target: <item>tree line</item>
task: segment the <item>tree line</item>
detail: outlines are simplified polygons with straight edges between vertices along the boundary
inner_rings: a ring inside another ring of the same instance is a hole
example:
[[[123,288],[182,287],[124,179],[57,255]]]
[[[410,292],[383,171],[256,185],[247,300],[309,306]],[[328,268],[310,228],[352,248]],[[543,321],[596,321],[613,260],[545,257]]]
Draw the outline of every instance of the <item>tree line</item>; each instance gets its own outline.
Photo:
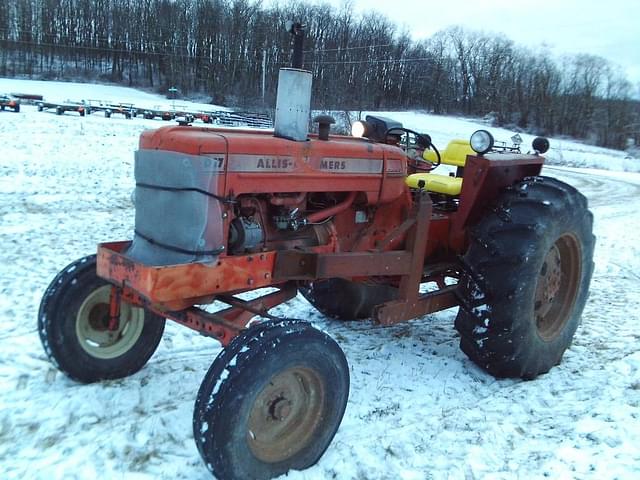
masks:
[[[555,59],[547,50],[521,47],[502,35],[483,33],[457,27],[447,28],[420,42],[385,17],[375,13],[355,14],[348,1],[340,9],[327,4],[310,4],[294,1],[263,6],[260,1],[238,0],[9,0],[6,8],[0,8],[0,76],[25,76],[49,79],[83,79],[108,81],[165,91],[174,85],[185,95],[207,95],[212,102],[248,108],[274,105],[278,70],[290,62],[291,39],[283,27],[289,18],[306,24],[305,65],[314,75],[313,108],[331,110],[375,110],[418,109],[438,113],[490,117],[495,123],[547,135],[566,135],[606,147],[621,148],[640,144],[640,104],[624,74],[603,58],[585,54]]]

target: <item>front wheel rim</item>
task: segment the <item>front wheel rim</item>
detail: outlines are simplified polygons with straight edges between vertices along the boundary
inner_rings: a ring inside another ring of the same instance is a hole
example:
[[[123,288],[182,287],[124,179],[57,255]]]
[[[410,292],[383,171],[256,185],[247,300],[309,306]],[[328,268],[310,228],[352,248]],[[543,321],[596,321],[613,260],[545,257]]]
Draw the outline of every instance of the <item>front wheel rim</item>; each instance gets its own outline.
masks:
[[[534,312],[537,331],[540,337],[546,341],[552,341],[560,335],[568,321],[574,308],[578,293],[582,269],[582,252],[580,244],[576,236],[572,234],[563,234],[554,244],[547,253],[540,270],[536,287],[534,303]]]
[[[324,383],[317,372],[309,368],[292,367],[274,376],[257,396],[250,412],[248,422],[247,439],[250,450],[260,460],[269,463],[276,463],[292,457],[311,443],[318,427],[326,414],[325,391]]]
[[[111,285],[104,285],[90,293],[82,303],[76,315],[75,325],[77,338],[82,349],[93,357],[101,359],[111,359],[121,356],[130,350],[140,338],[144,325],[145,309],[121,302],[118,328],[112,331],[108,329]]]

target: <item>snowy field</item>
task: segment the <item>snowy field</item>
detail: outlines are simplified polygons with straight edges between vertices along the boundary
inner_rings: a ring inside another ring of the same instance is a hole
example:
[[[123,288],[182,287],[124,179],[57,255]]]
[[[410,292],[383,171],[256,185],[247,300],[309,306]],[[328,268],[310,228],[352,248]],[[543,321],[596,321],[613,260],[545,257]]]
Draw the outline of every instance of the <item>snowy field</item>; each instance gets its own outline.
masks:
[[[187,109],[212,111],[227,110],[225,107],[209,104],[196,103],[179,100],[170,100],[165,96],[145,92],[126,87],[109,85],[99,85],[87,83],[74,83],[51,81],[28,81],[0,78],[0,93],[23,93],[44,95],[44,102],[58,103],[99,102],[107,104],[132,103],[137,107],[161,110],[174,108],[178,110]],[[96,115],[103,116],[102,112]]]
[[[614,171],[640,169],[622,153],[552,139],[554,163],[588,166],[592,169],[549,167],[544,172],[576,186],[588,196],[595,218],[596,268],[582,324],[561,365],[534,381],[496,380],[475,367],[459,349],[453,325],[454,309],[394,327],[376,327],[367,322],[338,323],[322,317],[300,296],[274,313],[309,319],[338,340],[350,363],[352,386],[344,421],[330,448],[314,468],[289,474],[290,479],[636,479],[640,474],[640,174]],[[36,332],[36,313],[42,293],[55,274],[68,263],[95,250],[96,242],[131,238],[134,217],[131,203],[133,155],[141,130],[165,124],[150,120],[40,113],[26,105],[20,113],[0,112],[0,306],[3,329],[0,333],[0,479],[210,479],[197,451],[191,433],[192,407],[200,381],[219,350],[217,343],[169,322],[158,351],[143,370],[129,378],[86,386],[71,382],[47,361]],[[467,137],[481,125],[459,119],[406,113],[388,115],[432,135],[437,145],[444,145],[450,137]],[[40,93],[43,86],[0,78],[0,91]],[[146,93],[96,86],[101,95],[130,95],[133,101]],[[492,129],[499,140],[513,133]]]

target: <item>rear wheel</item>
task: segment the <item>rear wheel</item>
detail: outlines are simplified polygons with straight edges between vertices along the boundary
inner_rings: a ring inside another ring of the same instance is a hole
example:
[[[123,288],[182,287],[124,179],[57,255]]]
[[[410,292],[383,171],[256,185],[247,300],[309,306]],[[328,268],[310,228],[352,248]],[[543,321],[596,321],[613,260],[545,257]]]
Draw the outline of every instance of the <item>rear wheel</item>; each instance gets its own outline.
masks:
[[[281,322],[268,322],[250,328],[238,337],[218,356],[205,376],[197,396],[194,412],[193,425],[195,441],[202,458],[214,475],[221,479],[264,479],[282,475],[291,469],[302,470],[316,463],[330,444],[341,422],[348,398],[349,386],[348,366],[342,350],[328,335],[315,329],[305,322],[285,321]]]
[[[340,278],[332,278],[326,280],[322,280],[306,283],[298,287],[301,293],[318,311],[329,317],[340,320],[357,320],[371,317],[375,306],[397,298],[397,288],[384,284],[366,282],[355,282]]]
[[[470,246],[464,258],[465,268],[458,289],[461,305],[455,324],[461,336],[460,347],[475,363],[497,377],[519,377],[530,379],[547,372],[560,361],[576,330],[586,301],[593,268],[593,252],[595,239],[592,233],[592,216],[584,196],[571,186],[552,178],[534,177],[522,182],[502,195],[496,207],[470,233]]]
[[[92,255],[72,263],[56,276],[45,292],[40,307],[38,318],[38,328],[42,344],[50,360],[63,372],[73,379],[85,383],[128,376],[140,370],[156,350],[163,333],[166,320],[141,308],[122,302],[117,326],[109,325],[109,313],[111,285],[96,275],[96,256]]]

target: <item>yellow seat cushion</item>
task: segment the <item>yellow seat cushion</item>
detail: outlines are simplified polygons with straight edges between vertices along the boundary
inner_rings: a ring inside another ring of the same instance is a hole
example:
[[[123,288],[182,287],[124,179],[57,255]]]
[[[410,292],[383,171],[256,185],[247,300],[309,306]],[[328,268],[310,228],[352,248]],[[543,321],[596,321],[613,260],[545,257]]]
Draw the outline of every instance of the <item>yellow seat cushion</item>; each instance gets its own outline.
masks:
[[[441,164],[451,165],[459,167],[464,167],[466,162],[467,155],[474,155],[475,153],[471,148],[468,140],[459,139],[455,139],[450,141],[445,150],[441,152]],[[433,150],[424,150],[423,159],[434,164],[437,163],[437,156]]]
[[[419,188],[418,184],[421,179],[425,182],[424,189],[428,191],[449,195],[456,196],[460,194],[462,186],[462,178],[430,173],[416,173],[406,177],[405,182],[411,188]]]

